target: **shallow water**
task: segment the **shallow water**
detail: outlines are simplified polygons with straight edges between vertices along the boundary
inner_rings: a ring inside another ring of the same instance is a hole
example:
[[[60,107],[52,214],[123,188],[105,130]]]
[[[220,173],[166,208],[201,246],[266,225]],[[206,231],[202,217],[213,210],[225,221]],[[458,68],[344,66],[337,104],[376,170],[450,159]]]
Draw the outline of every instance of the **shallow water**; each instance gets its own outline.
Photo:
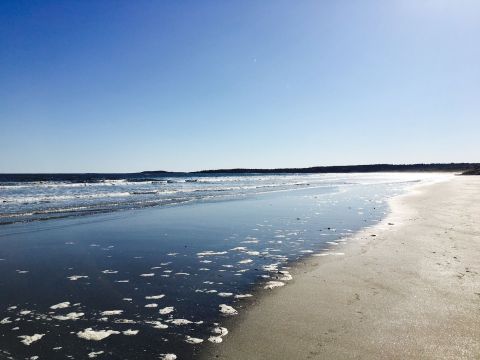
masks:
[[[147,176],[140,174],[51,174],[15,175],[0,174],[0,225],[20,222],[77,216],[156,206],[226,199],[238,199],[268,192],[287,191],[295,188],[330,187],[351,182],[358,183],[369,183],[382,182],[389,178],[397,180],[401,177],[408,178],[409,174],[364,174],[360,176],[335,174],[315,174],[267,175],[245,174],[231,176],[211,175],[169,175]]]
[[[0,226],[0,358],[27,359],[37,355],[41,359],[83,359],[91,357],[114,359],[144,359],[161,358],[162,354],[176,354],[180,360],[192,358],[202,347],[201,341],[222,341],[215,330],[229,314],[236,310],[241,311],[242,295],[249,295],[254,287],[287,284],[290,278],[288,266],[302,257],[321,253],[336,246],[337,242],[362,228],[377,223],[388,211],[386,200],[419,180],[428,181],[435,177],[415,174],[378,174],[372,175],[318,176],[302,176],[303,186],[295,185],[299,179],[286,176],[260,181],[272,183],[290,182],[273,191],[243,193],[239,196],[204,198],[183,205],[155,207],[41,222],[20,223]]]
[[[0,225],[18,222],[84,215],[122,210],[216,199],[233,199],[265,192],[287,190],[296,186],[330,186],[337,181],[343,182],[343,178],[306,175],[290,175],[264,176],[249,174],[234,176],[204,176],[189,175],[146,177],[139,174],[98,174],[46,175],[38,179],[28,175],[13,175],[9,176],[0,174]]]

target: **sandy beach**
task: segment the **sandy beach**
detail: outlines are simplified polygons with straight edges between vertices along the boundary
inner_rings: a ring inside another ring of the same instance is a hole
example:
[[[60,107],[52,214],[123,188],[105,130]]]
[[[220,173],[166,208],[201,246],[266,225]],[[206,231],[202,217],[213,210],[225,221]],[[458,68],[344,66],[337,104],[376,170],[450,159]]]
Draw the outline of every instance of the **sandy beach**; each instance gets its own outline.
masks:
[[[237,359],[480,359],[480,220],[480,177],[457,176],[445,182],[419,186],[407,194],[391,199],[391,214],[377,226],[358,233],[335,251],[345,255],[314,257],[292,269],[294,280],[286,286],[259,297],[246,311],[242,311],[222,344],[210,346],[204,358]]]

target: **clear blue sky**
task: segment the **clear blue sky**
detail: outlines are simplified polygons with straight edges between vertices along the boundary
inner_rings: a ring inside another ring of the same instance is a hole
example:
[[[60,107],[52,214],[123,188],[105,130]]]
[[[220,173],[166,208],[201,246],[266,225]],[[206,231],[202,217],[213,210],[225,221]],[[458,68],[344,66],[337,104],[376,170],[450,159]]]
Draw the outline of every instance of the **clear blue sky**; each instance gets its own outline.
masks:
[[[0,4],[0,172],[94,172],[152,170],[187,170],[240,167],[295,167],[344,164],[480,161],[480,2],[476,0],[386,0],[368,1],[327,0],[147,1],[36,1],[2,0]]]

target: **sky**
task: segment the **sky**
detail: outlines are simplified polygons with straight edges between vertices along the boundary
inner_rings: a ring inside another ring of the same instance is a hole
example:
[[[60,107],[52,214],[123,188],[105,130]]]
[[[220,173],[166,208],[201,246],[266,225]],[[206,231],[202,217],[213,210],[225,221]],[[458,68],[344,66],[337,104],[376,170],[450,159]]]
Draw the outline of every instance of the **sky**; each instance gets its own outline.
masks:
[[[265,168],[384,163],[456,162],[480,162],[480,2],[476,0],[290,0],[233,0],[97,1],[1,0],[0,5],[0,172],[128,172],[147,170],[186,171],[217,168]]]

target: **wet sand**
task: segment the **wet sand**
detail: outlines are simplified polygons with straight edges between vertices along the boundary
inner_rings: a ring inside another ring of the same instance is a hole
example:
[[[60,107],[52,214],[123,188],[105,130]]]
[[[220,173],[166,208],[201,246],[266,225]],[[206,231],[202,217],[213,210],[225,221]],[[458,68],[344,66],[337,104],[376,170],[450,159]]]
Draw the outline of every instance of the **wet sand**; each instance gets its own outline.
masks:
[[[420,186],[408,194],[391,199],[391,214],[379,225],[361,232],[336,251],[345,252],[344,256],[313,257],[293,270],[294,281],[261,297],[241,314],[222,344],[211,345],[204,357],[208,359],[374,359],[480,359],[480,177],[457,177],[445,182]]]

